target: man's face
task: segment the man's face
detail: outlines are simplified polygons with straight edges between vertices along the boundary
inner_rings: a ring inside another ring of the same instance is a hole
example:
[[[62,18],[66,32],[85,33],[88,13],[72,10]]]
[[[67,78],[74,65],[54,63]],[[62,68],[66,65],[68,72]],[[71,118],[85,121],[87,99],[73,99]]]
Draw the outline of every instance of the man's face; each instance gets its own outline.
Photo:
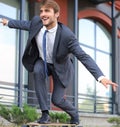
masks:
[[[47,29],[51,29],[52,28],[56,25],[57,21],[57,19],[59,16],[59,12],[55,13],[53,9],[53,8],[48,7],[50,8],[46,8],[44,5],[42,8],[41,6],[40,13],[40,17],[42,21],[44,26],[46,26]]]

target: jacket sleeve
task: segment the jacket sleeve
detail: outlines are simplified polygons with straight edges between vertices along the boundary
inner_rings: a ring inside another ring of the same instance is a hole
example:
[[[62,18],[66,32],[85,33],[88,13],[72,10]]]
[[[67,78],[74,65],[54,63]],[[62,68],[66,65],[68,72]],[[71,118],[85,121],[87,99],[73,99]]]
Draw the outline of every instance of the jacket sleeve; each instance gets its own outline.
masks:
[[[31,27],[32,23],[33,24],[39,23],[40,19],[40,17],[38,16],[34,16],[30,21],[24,20],[9,20],[8,25],[8,27],[16,29],[19,29],[29,31]]]
[[[30,27],[31,21],[19,20],[9,20],[8,25],[8,27],[18,29],[29,31]]]
[[[95,78],[97,81],[99,77],[104,75],[100,68],[98,66],[95,62],[91,57],[92,56],[90,56],[83,50],[82,49],[79,44],[79,43],[75,37],[71,35],[71,41],[70,39],[68,45],[70,52],[74,54],[75,57],[76,55],[76,57],[87,69]]]

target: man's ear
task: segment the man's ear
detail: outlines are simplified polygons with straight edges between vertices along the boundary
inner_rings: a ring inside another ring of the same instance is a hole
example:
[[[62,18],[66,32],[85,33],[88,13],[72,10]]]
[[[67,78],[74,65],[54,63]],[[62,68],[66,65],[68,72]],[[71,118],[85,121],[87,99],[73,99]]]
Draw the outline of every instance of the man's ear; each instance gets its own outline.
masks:
[[[59,18],[60,13],[58,12],[55,13],[56,18]]]

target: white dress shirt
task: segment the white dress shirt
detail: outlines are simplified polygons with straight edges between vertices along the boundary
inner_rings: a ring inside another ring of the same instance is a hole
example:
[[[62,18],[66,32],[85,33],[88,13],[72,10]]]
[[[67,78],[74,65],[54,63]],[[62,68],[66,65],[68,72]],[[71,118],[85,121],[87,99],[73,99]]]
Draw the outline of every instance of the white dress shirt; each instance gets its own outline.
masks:
[[[53,28],[48,30],[48,31],[46,35],[46,59],[47,63],[53,63],[52,56],[53,58],[53,50],[55,38],[56,33],[58,25],[58,24]],[[37,33],[36,40],[39,52],[39,56],[44,60],[43,51],[42,42],[43,44],[42,39],[43,41],[43,35],[46,29],[46,28],[47,27],[43,26],[38,34]]]

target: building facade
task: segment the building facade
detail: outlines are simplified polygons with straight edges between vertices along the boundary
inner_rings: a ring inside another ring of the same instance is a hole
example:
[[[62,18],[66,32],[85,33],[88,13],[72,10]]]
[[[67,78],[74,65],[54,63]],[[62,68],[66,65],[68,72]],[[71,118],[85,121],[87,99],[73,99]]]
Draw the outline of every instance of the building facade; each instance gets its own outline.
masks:
[[[68,26],[75,34],[79,41],[80,45],[96,62],[103,71],[106,76],[119,84],[120,82],[119,78],[120,74],[120,60],[119,56],[120,40],[120,26],[119,22],[120,18],[120,1],[116,0],[111,1],[105,0],[99,2],[99,0],[86,0],[82,1],[78,0],[56,0],[61,8],[60,18],[59,21]],[[36,96],[34,91],[34,87],[33,74],[26,71],[21,62],[28,35],[28,32],[19,30],[11,29],[6,26],[2,26],[0,23],[0,70],[0,103],[7,105],[15,104],[22,107],[24,103],[28,103],[29,105],[36,106],[37,102]],[[74,82],[71,83],[66,91],[66,97],[71,100],[80,112],[99,113],[116,114],[120,114],[120,89],[119,86],[116,93],[113,92],[111,88],[105,89],[100,83],[96,82],[94,78],[86,69],[81,63],[74,58],[74,65],[75,71]],[[34,15],[39,15],[39,4],[40,0],[0,0],[0,18],[4,17],[10,19],[27,20],[31,20]],[[60,110],[52,104],[50,99],[52,92],[52,85],[53,87],[52,77],[50,77],[48,87],[49,105],[50,109],[55,110]]]

